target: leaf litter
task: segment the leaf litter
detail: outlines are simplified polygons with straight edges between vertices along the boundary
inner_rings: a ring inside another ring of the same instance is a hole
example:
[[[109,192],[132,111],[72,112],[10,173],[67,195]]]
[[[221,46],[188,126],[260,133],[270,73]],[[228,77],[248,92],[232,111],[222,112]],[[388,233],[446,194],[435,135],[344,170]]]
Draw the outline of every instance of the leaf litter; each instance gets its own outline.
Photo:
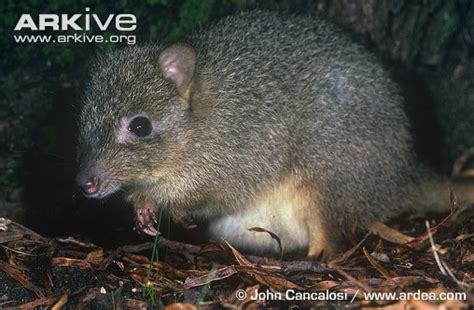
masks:
[[[474,207],[461,207],[455,195],[450,193],[451,212],[443,217],[436,215],[421,217],[403,215],[387,224],[375,227],[373,232],[353,240],[353,247],[327,263],[317,261],[295,260],[279,255],[275,258],[246,255],[224,240],[223,244],[209,243],[198,246],[170,240],[160,236],[156,245],[152,242],[123,246],[112,251],[72,238],[45,238],[23,226],[7,219],[0,218],[0,308],[34,309],[44,307],[59,309],[65,306],[75,309],[149,309],[166,307],[168,309],[233,308],[303,307],[364,308],[380,307],[390,309],[470,309],[474,304]],[[407,300],[367,300],[363,294],[382,292],[423,292],[438,297],[450,292],[464,293],[462,300],[420,300],[413,296]],[[287,300],[285,294],[288,290],[317,297],[310,300]],[[281,247],[279,236],[263,228],[253,226],[250,231],[269,234]],[[151,259],[154,247],[167,251],[166,260]],[[270,296],[284,296],[275,300],[270,298],[256,299],[252,297],[261,292]],[[337,293],[343,293],[344,299],[323,300]]]

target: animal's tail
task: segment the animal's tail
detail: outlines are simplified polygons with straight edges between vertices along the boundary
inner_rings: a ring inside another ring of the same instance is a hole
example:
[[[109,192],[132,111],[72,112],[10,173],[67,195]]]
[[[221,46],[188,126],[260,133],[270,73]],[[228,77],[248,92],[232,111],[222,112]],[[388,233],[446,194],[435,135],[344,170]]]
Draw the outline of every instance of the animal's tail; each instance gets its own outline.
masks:
[[[458,178],[450,179],[446,177],[436,176],[431,175],[423,180],[411,198],[409,204],[418,211],[427,212],[445,212],[450,210],[451,202],[451,190],[454,194],[458,205],[463,206],[467,206],[474,203],[474,178]]]
[[[474,169],[471,169],[463,171],[463,167],[474,157],[474,148],[470,148],[462,154],[453,166],[453,172],[452,177],[444,177],[431,171],[427,168],[423,168],[421,181],[414,193],[409,200],[409,205],[419,211],[430,212],[440,212],[449,211],[450,207],[450,195],[451,191],[455,194],[457,203],[462,206],[469,206],[474,204]]]

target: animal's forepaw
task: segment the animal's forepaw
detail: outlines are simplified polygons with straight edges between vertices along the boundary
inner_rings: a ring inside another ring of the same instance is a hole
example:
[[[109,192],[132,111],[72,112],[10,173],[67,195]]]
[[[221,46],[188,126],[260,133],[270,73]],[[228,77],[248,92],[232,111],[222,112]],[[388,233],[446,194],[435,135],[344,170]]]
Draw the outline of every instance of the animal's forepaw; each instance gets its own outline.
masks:
[[[136,227],[139,231],[151,236],[155,236],[158,233],[157,228],[157,212],[158,208],[154,204],[150,203],[145,203],[144,205],[136,208],[135,213],[135,223]]]

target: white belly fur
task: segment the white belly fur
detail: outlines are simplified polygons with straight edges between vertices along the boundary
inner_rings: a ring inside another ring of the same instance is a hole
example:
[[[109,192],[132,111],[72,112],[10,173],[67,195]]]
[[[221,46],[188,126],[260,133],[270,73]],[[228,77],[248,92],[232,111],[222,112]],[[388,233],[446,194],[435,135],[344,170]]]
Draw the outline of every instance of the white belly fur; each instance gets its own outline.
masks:
[[[283,252],[303,252],[307,251],[309,244],[309,236],[308,227],[306,219],[309,212],[316,212],[318,211],[309,209],[310,204],[308,192],[299,187],[295,186],[294,182],[282,182],[275,186],[271,189],[263,192],[249,205],[244,207],[241,211],[226,215],[215,220],[210,223],[209,230],[211,238],[217,241],[225,240],[240,250],[247,251],[254,253],[272,253],[277,254],[280,252],[278,244],[267,232],[257,232],[249,231],[248,228],[257,227],[263,228],[276,234],[281,240]]]

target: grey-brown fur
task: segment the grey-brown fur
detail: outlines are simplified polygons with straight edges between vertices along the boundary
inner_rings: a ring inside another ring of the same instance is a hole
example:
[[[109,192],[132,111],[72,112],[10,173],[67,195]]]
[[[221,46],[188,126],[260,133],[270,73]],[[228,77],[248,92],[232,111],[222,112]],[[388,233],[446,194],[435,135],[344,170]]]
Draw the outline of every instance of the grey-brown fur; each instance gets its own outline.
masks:
[[[156,207],[160,203],[169,206],[170,213],[178,220],[189,216],[212,220],[248,208],[261,192],[287,178],[302,186],[316,202],[308,209],[320,218],[327,241],[323,248],[332,253],[345,234],[354,228],[362,229],[375,221],[382,221],[398,212],[419,178],[412,147],[407,118],[402,107],[402,99],[396,86],[377,58],[329,22],[317,16],[300,17],[255,11],[226,18],[209,28],[185,39],[196,52],[196,64],[187,98],[181,98],[172,82],[164,79],[159,64],[159,57],[165,46],[151,45],[124,49],[99,59],[86,92],[80,123],[80,155],[83,171],[99,171],[104,185],[97,197],[102,197],[122,187],[139,209],[147,201]],[[117,143],[116,134],[122,117],[132,116],[144,112],[159,130],[148,140]],[[247,239],[236,240],[237,246],[253,252],[274,252],[275,248],[259,251],[259,244]],[[281,236],[284,247],[293,249],[285,236]],[[291,234],[293,227],[287,227],[279,232]],[[304,224],[294,222],[295,228]]]

